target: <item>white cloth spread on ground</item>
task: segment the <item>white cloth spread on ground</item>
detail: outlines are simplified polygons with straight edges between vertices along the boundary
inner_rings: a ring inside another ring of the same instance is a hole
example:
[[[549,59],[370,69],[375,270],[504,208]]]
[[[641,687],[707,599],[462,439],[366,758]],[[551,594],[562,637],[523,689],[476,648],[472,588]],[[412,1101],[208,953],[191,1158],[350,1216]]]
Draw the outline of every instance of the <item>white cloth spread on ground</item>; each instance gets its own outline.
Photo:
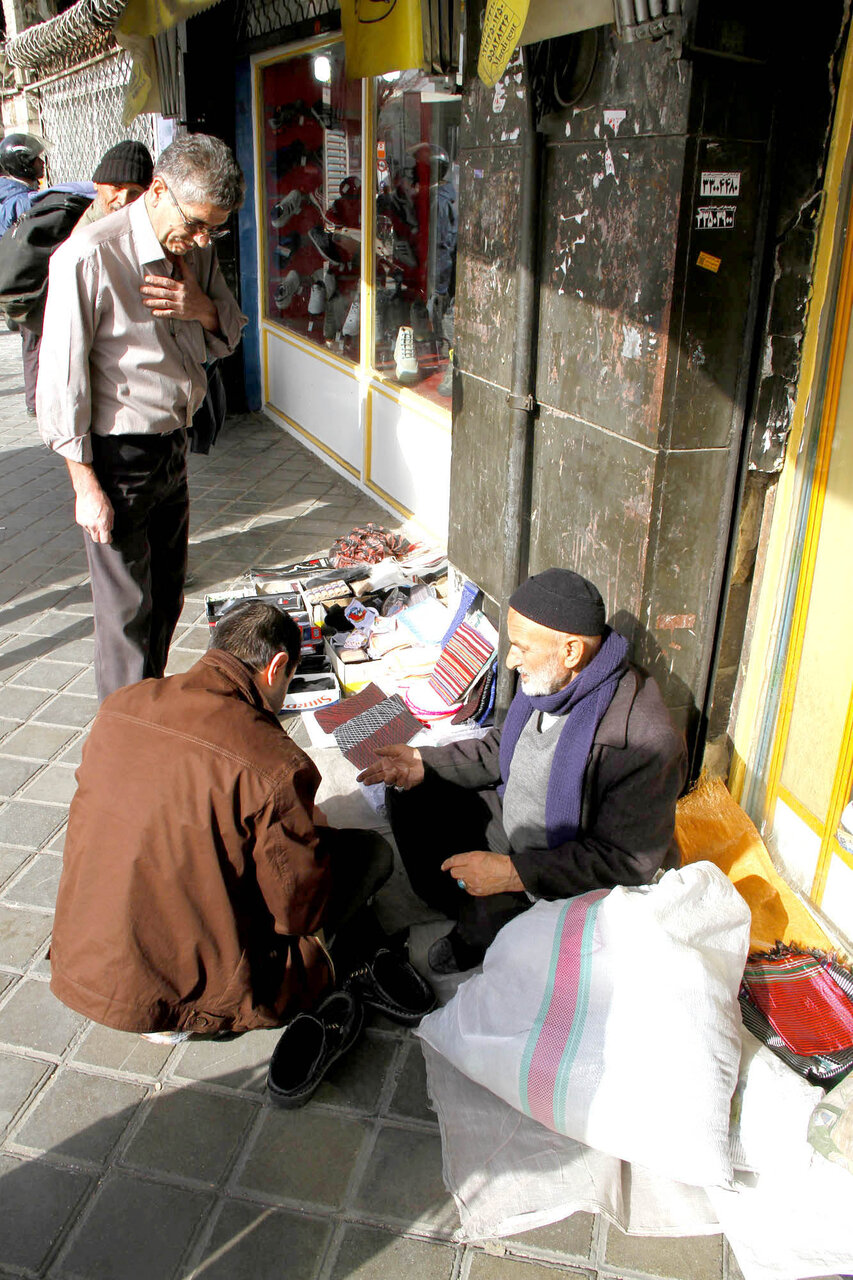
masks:
[[[729,1187],[692,1185],[665,1174],[677,1141],[695,1142],[690,1093],[682,1087],[692,1068],[675,1042],[662,1043],[656,1035],[635,1035],[628,1065],[642,1087],[629,1088],[631,1109],[652,1106],[661,1146],[647,1152],[654,1169],[622,1159],[617,1143],[607,1153],[550,1129],[521,1110],[518,1080],[502,1090],[506,1098],[515,1088],[515,1107],[457,1069],[440,1050],[444,1040],[452,1056],[461,1057],[454,1037],[479,1041],[463,1064],[467,1073],[495,1081],[495,1051],[488,999],[470,999],[485,975],[478,975],[463,984],[450,1004],[420,1024],[430,1092],[441,1128],[445,1182],[456,1200],[462,1224],[458,1236],[467,1240],[506,1236],[552,1223],[579,1211],[599,1212],[625,1232],[640,1235],[680,1236],[725,1233],[747,1280],[789,1280],[853,1270],[853,1177],[810,1150],[806,1137],[808,1117],[819,1091],[794,1075],[741,1028],[739,1032],[740,1077],[732,1106],[731,1150],[737,1172]],[[725,895],[703,869],[696,878],[689,874],[707,863],[666,874],[656,887],[640,892],[653,897],[663,885],[676,918],[662,914],[662,935],[673,925],[685,944],[692,935],[699,939],[708,966],[719,969],[720,956],[710,944],[715,929],[726,935]],[[500,998],[490,1013],[497,1017],[502,1000],[510,1023],[517,1005],[532,1004],[528,1027],[540,1011],[541,975],[537,990],[529,989],[527,967],[516,948],[516,977],[503,974]],[[703,1031],[705,1056],[729,1055],[729,1027],[720,1036],[707,1020]],[[646,1020],[642,991],[632,984],[636,1000],[635,1019],[640,1032]],[[695,894],[703,884],[710,894],[705,928]],[[728,927],[736,931],[742,923],[742,906],[732,901]],[[638,957],[622,937],[621,966]],[[677,899],[685,894],[694,904],[680,920]],[[598,946],[589,952],[593,969],[603,961],[602,950]],[[689,1168],[693,1157],[675,1152],[674,1164]],[[610,1057],[610,1027],[599,1051]],[[672,964],[665,946],[658,950],[657,961]],[[625,1140],[650,1139],[640,1127]],[[727,970],[732,954],[724,946],[721,965]],[[517,921],[535,919],[536,907]],[[638,890],[619,890],[616,897],[636,894]],[[653,1073],[652,1097],[645,1096]],[[733,1016],[739,1021],[735,994]],[[571,1069],[562,1081],[572,1083]]]

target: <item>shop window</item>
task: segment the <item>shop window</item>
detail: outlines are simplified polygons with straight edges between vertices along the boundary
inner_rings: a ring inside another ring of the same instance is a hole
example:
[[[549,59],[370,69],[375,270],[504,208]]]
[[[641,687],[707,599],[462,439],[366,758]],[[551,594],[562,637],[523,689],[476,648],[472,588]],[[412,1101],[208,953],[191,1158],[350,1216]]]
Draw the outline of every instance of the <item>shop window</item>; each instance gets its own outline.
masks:
[[[361,275],[361,84],[345,80],[343,46],[339,44],[286,59],[263,70],[260,87],[263,118],[264,262],[265,266],[264,315],[301,336],[357,361],[359,357],[359,291]]]
[[[452,82],[410,71],[376,80],[375,319],[374,366],[390,378],[449,408],[451,391],[450,351],[453,345],[458,215],[458,136],[462,102]]]

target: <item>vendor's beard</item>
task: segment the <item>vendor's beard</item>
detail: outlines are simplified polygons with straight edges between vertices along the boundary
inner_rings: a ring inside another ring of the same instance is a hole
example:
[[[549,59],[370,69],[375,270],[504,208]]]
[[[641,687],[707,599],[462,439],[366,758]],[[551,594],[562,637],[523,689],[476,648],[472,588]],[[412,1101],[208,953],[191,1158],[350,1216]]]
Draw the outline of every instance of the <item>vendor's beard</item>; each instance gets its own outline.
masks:
[[[521,688],[523,693],[529,697],[547,696],[557,692],[568,683],[566,668],[556,660],[537,672],[535,676],[521,679]]]

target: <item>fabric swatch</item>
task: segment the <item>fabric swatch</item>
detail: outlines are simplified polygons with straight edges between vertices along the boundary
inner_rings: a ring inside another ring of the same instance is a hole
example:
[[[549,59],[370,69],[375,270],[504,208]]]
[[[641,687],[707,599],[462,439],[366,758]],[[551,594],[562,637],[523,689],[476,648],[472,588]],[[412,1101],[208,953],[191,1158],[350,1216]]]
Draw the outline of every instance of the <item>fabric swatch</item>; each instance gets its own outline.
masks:
[[[370,683],[356,694],[341,700],[330,707],[319,710],[316,714],[317,723],[324,732],[329,733],[369,708],[378,705],[387,697],[375,683]]]
[[[406,743],[419,732],[422,726],[406,707],[399,695],[394,695],[375,705],[366,709],[334,730],[335,740],[345,756],[359,769],[365,768],[372,762],[377,747]]]
[[[431,685],[447,704],[459,702],[494,657],[494,647],[482,635],[467,623],[462,622],[444,647],[430,680]]]

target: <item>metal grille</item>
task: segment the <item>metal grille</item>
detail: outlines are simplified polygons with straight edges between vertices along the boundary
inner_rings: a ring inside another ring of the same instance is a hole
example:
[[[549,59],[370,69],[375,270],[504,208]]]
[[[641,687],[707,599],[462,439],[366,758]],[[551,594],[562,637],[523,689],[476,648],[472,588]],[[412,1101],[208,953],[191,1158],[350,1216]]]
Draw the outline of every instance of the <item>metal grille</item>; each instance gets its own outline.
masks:
[[[267,36],[286,33],[290,28],[299,28],[302,24],[339,11],[339,0],[244,0],[238,7],[238,38],[240,42],[255,41]]]
[[[103,153],[118,142],[131,138],[143,141],[156,160],[156,129],[152,115],[139,115],[128,128],[121,121],[125,85],[130,79],[131,60],[123,50],[114,55],[55,80],[38,90],[42,132],[49,143],[48,162],[50,183],[88,180]]]
[[[78,0],[68,10],[52,18],[28,28],[7,42],[5,48],[6,57],[13,66],[35,73],[39,79],[63,70],[67,70],[116,45],[111,31],[124,9],[126,0]]]

